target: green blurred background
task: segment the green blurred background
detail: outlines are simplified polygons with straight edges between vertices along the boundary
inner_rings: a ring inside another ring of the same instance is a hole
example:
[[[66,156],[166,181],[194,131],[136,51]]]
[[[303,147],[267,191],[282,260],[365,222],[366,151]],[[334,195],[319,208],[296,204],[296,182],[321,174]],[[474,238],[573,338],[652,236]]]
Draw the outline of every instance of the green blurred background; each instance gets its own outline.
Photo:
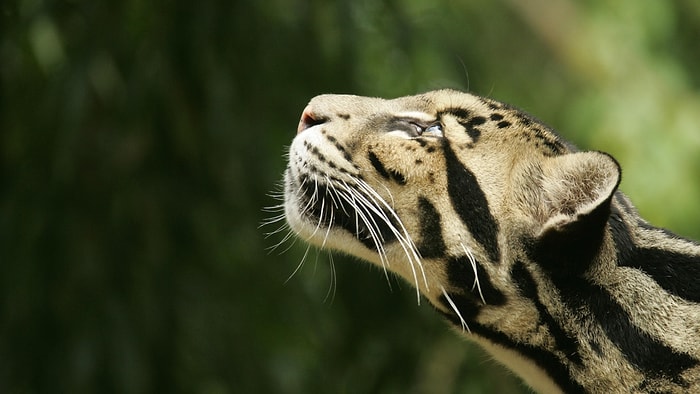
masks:
[[[579,146],[613,153],[625,168],[623,186],[648,220],[687,236],[700,238],[700,4],[696,1],[523,1],[395,0],[79,1],[10,0],[2,3],[0,157],[0,393],[514,393],[526,390],[478,349],[458,338],[427,304],[417,305],[411,287],[392,277],[390,287],[379,270],[353,260],[312,251],[301,270],[288,280],[301,260],[305,247],[287,242],[271,254],[266,249],[283,240],[284,232],[264,238],[281,225],[258,226],[275,215],[262,209],[276,204],[285,155],[304,104],[315,94],[334,92],[390,97],[450,86],[513,103],[546,121]]]

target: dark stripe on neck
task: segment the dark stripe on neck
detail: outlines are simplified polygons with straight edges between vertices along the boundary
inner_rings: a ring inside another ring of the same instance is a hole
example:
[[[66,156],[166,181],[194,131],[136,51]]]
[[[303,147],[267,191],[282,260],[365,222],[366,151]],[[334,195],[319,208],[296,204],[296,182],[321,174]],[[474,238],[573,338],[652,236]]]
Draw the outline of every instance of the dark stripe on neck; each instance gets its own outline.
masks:
[[[555,355],[544,349],[513,340],[505,334],[501,332],[471,321],[467,320],[470,332],[484,338],[489,341],[495,344],[514,351],[526,358],[533,361],[540,369],[548,375],[563,392],[568,393],[584,393],[587,391],[583,387],[571,377],[568,367],[561,362]],[[454,313],[442,313],[452,324],[461,328],[461,323],[458,316]],[[448,310],[453,311],[443,296],[441,296],[440,302],[447,306]],[[460,312],[466,320],[465,311],[460,308]],[[454,296],[450,293],[450,297],[454,300]]]
[[[677,352],[641,329],[633,323],[629,315],[612,297],[602,286],[590,283],[584,279],[575,277],[552,276],[551,278],[561,295],[563,300],[572,311],[589,311],[591,316],[602,328],[609,340],[613,342],[627,360],[643,372],[646,376],[671,378],[676,383],[683,384],[682,373],[688,369],[698,365],[698,361],[689,355]]]
[[[525,297],[529,299],[534,303],[539,315],[539,325],[543,325],[547,327],[550,334],[554,339],[557,349],[563,353],[571,362],[580,366],[582,362],[577,339],[568,334],[559,324],[540,300],[538,293],[538,287],[534,279],[523,263],[519,261],[513,266],[512,273],[512,278],[520,290],[521,294]]]
[[[656,248],[650,248],[638,247],[633,239],[629,229],[618,215],[613,215],[610,224],[617,251],[618,265],[638,269],[650,277],[668,293],[692,302],[700,303],[700,256]],[[675,237],[669,234],[669,238]]]
[[[443,144],[444,155],[446,161],[447,183],[449,197],[457,214],[470,231],[475,240],[483,246],[491,262],[497,264],[500,260],[500,251],[497,240],[498,225],[491,213],[485,196],[472,172],[462,165],[446,139]]]

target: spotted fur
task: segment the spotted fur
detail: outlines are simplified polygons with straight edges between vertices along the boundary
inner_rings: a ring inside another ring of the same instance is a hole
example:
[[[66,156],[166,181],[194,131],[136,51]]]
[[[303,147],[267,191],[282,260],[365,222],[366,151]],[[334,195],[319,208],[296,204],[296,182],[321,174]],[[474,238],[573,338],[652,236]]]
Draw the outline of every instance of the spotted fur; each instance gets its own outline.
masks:
[[[419,300],[423,297],[468,337],[476,341],[538,391],[575,393],[684,392],[700,391],[700,245],[644,222],[627,198],[617,190],[621,172],[617,161],[603,152],[581,152],[536,119],[506,104],[456,91],[444,90],[390,100],[342,95],[316,96],[304,111],[289,153],[289,164],[285,176],[285,216],[293,231],[309,243],[358,256],[405,278],[416,287]]]

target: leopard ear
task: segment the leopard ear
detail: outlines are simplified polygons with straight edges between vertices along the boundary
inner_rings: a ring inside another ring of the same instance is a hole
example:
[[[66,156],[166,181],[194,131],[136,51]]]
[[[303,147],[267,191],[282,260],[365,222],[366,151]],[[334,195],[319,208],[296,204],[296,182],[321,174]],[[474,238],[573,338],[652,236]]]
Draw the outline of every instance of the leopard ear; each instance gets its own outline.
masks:
[[[611,210],[611,202],[620,181],[621,173],[619,164],[609,155],[598,152],[581,152],[554,157],[542,164],[539,195],[538,214],[541,227],[529,250],[531,258],[553,275],[562,276],[579,276],[585,273],[600,251]]]
[[[542,168],[542,175],[540,187],[540,217],[542,221],[542,232],[564,227],[602,210],[609,214],[610,202],[619,184],[621,177],[621,170],[619,164],[610,155],[600,152],[580,152],[554,157],[547,161]]]

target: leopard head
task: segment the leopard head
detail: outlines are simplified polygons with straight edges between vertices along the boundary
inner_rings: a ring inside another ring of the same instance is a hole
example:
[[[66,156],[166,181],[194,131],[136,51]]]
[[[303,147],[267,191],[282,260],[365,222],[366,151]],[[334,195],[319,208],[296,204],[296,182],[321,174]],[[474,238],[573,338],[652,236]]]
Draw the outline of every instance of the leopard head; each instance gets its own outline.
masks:
[[[450,319],[466,328],[472,323],[489,324],[512,315],[512,305],[505,309],[510,300],[517,300],[522,288],[513,277],[523,264],[533,275],[542,272],[565,275],[584,275],[605,243],[604,230],[612,199],[620,179],[620,168],[613,158],[601,152],[579,152],[541,122],[503,103],[452,90],[442,90],[389,100],[346,95],[324,95],[313,98],[303,112],[289,152],[289,164],[285,174],[285,214],[290,227],[307,242],[362,258],[401,276],[413,284],[418,291]],[[517,324],[535,324],[526,320]]]

